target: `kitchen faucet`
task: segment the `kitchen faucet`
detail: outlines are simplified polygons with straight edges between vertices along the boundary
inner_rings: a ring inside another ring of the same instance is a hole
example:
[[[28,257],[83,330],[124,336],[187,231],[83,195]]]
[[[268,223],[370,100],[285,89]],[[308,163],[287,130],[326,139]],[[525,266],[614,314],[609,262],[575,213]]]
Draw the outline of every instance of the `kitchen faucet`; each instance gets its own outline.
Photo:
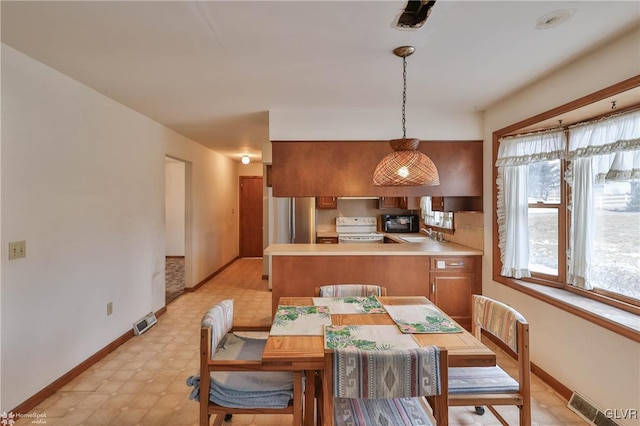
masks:
[[[421,231],[427,234],[430,239],[434,239],[434,234],[431,228],[425,229],[427,228],[420,228],[420,232]]]
[[[428,235],[429,239],[440,242],[445,242],[443,234],[440,232],[435,232],[430,228],[426,229],[424,228],[420,228],[420,231],[425,233]]]

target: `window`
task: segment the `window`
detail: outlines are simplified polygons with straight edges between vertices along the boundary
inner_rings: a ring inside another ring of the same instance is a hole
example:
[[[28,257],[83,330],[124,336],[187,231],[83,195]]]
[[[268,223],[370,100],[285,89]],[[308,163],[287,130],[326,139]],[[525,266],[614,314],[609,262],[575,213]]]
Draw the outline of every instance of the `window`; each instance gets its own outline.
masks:
[[[593,288],[606,294],[611,293],[617,294],[635,299],[640,299],[640,182],[604,180],[594,186],[594,210],[595,214],[592,264],[591,269],[591,281]]]
[[[500,255],[502,276],[576,288],[610,297],[639,306],[640,296],[640,110],[575,125],[568,128],[500,138],[497,159],[497,187],[498,244]]]
[[[561,186],[560,160],[553,160],[533,163],[529,165],[527,182],[528,192],[528,209],[529,259],[528,267],[533,275],[540,274],[558,277],[559,267],[559,249]]]

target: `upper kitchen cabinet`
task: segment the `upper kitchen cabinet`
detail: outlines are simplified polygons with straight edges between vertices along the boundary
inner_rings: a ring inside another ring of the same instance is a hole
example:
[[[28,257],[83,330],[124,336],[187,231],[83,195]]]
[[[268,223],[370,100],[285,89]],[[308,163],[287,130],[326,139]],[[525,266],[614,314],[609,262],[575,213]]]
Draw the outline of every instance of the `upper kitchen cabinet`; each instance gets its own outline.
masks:
[[[337,209],[337,197],[317,197],[316,200],[316,208],[321,209]]]
[[[448,212],[475,211],[483,211],[482,201],[482,197],[431,197],[432,211]]]
[[[379,209],[393,209],[416,210],[420,209],[420,197],[410,196],[412,197],[380,197],[378,201]]]
[[[379,209],[401,208],[400,206],[402,197],[380,197],[378,201],[378,205]]]
[[[280,197],[299,197],[304,196],[325,197],[357,197],[361,196],[394,197],[444,196],[473,197],[482,196],[482,141],[422,141],[418,149],[430,157],[438,169],[441,185],[434,186],[374,187],[372,177],[376,166],[383,157],[391,152],[388,141],[272,141],[272,175],[273,195]]]

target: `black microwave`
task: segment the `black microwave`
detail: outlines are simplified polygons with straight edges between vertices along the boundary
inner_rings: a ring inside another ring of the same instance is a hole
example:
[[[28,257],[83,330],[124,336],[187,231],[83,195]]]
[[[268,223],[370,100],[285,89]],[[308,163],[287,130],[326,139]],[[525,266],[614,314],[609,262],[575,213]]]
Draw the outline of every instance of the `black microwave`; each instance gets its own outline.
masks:
[[[389,233],[415,233],[419,232],[419,215],[390,215],[386,214],[381,216],[382,230]]]

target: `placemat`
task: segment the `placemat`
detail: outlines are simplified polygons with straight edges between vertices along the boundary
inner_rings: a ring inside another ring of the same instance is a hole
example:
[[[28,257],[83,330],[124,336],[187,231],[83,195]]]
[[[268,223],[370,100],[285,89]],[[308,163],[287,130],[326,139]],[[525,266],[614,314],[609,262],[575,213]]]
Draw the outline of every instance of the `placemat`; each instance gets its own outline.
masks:
[[[323,335],[323,326],[332,324],[328,306],[287,306],[281,305],[278,306],[270,332],[271,335]]]
[[[462,328],[458,326],[432,306],[426,305],[385,305],[385,308],[391,317],[403,333],[452,333],[463,332]]]
[[[392,325],[324,325],[325,349],[346,348],[350,348],[366,350],[374,350],[415,348],[420,346],[411,335],[401,333],[397,327]]]
[[[328,306],[331,314],[346,314],[369,313],[386,313],[385,309],[380,303],[375,296],[348,296],[346,297],[326,298],[314,297],[313,302],[315,306]]]

